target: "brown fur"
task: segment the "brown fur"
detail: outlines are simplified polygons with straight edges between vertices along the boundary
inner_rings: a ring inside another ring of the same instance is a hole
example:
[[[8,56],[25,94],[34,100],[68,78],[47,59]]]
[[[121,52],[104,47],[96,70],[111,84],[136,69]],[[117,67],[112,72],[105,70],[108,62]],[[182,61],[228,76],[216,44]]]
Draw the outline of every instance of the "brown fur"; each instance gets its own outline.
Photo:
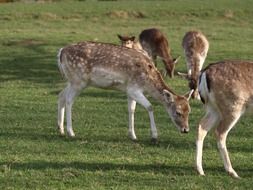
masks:
[[[194,89],[195,91],[193,94],[193,98],[196,98],[198,94],[197,92],[199,75],[203,65],[203,62],[201,62],[201,59],[205,60],[209,46],[209,44],[206,38],[202,32],[198,31],[188,31],[183,38],[182,42],[182,46],[184,50],[187,64],[188,73],[189,85],[190,89]],[[191,72],[191,74],[189,74],[189,69]]]
[[[149,29],[143,30],[139,36],[139,40],[144,50],[147,51],[151,58],[152,57],[155,61],[157,56],[161,57],[163,60],[164,65],[166,70],[170,77],[173,77],[174,73],[175,65],[174,61],[171,55],[171,51],[169,45],[169,43],[167,39],[163,33],[159,30],[155,28],[153,28]]]
[[[121,43],[122,46],[135,49],[136,50],[142,52],[142,53],[147,55],[147,54],[142,48],[139,42],[135,40],[135,36],[122,36],[118,34],[118,38],[120,39]]]
[[[201,78],[199,88],[199,92],[205,104],[206,114],[200,122],[198,129],[197,142],[196,141],[197,147],[197,169],[200,174],[204,175],[202,164],[202,151],[204,138],[209,130],[216,126],[215,132],[218,146],[226,170],[232,177],[239,178],[238,174],[234,170],[231,163],[226,146],[226,139],[229,132],[244,113],[253,111],[253,62],[247,61],[240,61],[228,60],[211,64],[204,69],[201,74]]]
[[[217,63],[211,64],[202,71],[206,73],[206,75],[209,81],[209,90],[215,94],[215,99],[222,101],[223,106],[219,108],[221,109],[230,107],[231,102],[236,102],[236,100],[242,100],[245,104],[253,98],[253,74],[252,76],[253,70],[253,62],[243,61],[245,62],[239,61],[223,61]],[[226,97],[226,101],[220,99]],[[223,89],[222,91],[216,90],[218,89]]]
[[[92,72],[92,67],[99,67],[108,69],[112,71],[114,70],[122,74],[120,75],[129,78],[131,83],[136,83],[149,86],[154,84],[155,86],[146,90],[149,90],[155,87],[160,89],[160,94],[162,97],[163,89],[165,89],[175,94],[164,82],[160,73],[154,66],[148,57],[144,56],[140,53],[132,49],[111,44],[107,44],[95,42],[82,42],[77,44],[76,44],[65,47],[62,51],[62,55],[66,56],[67,62],[73,64],[74,68],[68,66],[69,72],[74,72],[81,77],[85,74]],[[69,81],[75,82],[76,78],[73,78],[73,76],[67,76]],[[83,68],[83,72],[78,66],[78,64],[81,64]],[[109,56],[103,57],[108,54]]]
[[[76,96],[86,87],[91,86],[102,88],[107,88],[119,90],[127,93],[128,99],[131,104],[135,101],[139,103],[147,109],[149,113],[151,123],[151,127],[153,131],[152,137],[156,138],[156,129],[154,121],[152,107],[150,103],[147,99],[144,94],[146,92],[165,106],[166,110],[174,122],[181,132],[189,132],[188,117],[190,111],[189,98],[192,92],[189,93],[183,96],[177,95],[166,85],[161,75],[154,65],[151,59],[142,53],[130,48],[106,43],[92,42],[81,42],[79,43],[67,46],[61,49],[58,54],[58,65],[62,74],[64,75],[68,82],[68,86],[60,93],[58,104],[58,123],[61,134],[64,133],[63,124],[63,119],[65,106],[66,104],[67,115],[67,127],[70,135],[74,136],[71,119],[71,107]],[[130,117],[129,121],[132,121],[132,114],[131,109],[135,110],[129,104],[129,113]],[[131,127],[133,122],[129,122]]]

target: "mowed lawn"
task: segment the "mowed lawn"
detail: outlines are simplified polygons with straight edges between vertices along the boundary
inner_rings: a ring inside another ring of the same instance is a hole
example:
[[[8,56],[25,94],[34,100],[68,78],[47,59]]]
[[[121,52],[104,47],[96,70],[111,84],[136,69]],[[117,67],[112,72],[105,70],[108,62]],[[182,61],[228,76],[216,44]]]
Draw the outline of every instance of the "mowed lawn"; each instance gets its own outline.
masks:
[[[86,89],[76,100],[73,109],[73,127],[76,134],[76,138],[61,137],[56,130],[57,124],[57,105],[58,93],[66,86],[57,69],[56,58],[58,49],[68,44],[85,40],[106,42],[118,44],[117,34],[127,34],[137,36],[143,29],[154,27],[161,29],[168,37],[174,57],[181,55],[181,59],[175,70],[185,72],[186,68],[181,42],[185,32],[195,29],[201,30],[207,37],[210,43],[210,50],[205,64],[225,59],[242,59],[253,60],[253,2],[249,0],[222,0],[204,1],[200,0],[144,1],[121,0],[117,1],[96,1],[63,1],[48,3],[18,3],[0,4],[0,189],[147,189],[253,189],[253,160],[252,115],[244,116],[228,136],[227,145],[234,168],[243,179],[235,180],[226,174],[216,146],[216,141],[212,132],[205,138],[203,164],[207,177],[199,177],[194,167],[196,128],[204,112],[203,105],[199,101],[191,100],[190,133],[185,135],[179,133],[162,106],[148,96],[153,104],[155,119],[159,133],[159,144],[153,145],[150,141],[150,128],[148,114],[141,106],[137,105],[135,125],[138,140],[135,144],[128,137],[128,119],[126,95],[121,92],[91,88]],[[165,79],[169,86],[180,95],[186,93],[188,89],[186,81],[177,76],[173,79]],[[164,66],[159,62],[160,69]]]

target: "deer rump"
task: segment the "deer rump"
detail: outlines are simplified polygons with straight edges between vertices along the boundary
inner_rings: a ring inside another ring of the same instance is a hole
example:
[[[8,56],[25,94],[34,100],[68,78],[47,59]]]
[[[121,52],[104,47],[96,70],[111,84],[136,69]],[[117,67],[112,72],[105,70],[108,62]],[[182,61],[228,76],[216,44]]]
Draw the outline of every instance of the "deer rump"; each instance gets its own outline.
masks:
[[[253,105],[253,66],[253,62],[245,61],[222,61],[208,65],[201,73],[199,81],[199,92],[202,101],[205,105],[206,114],[199,123],[196,144],[196,168],[200,175],[205,175],[202,166],[202,156],[203,142],[208,132],[215,126],[215,132],[218,148],[226,170],[233,178],[240,178],[233,168],[230,160],[226,145],[226,139],[229,132],[245,112],[252,111]]]

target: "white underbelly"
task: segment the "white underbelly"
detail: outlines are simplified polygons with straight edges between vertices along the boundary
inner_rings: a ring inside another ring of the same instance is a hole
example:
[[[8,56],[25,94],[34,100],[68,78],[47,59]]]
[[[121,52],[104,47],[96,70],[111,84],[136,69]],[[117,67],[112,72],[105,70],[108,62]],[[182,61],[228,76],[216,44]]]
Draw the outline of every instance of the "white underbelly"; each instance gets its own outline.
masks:
[[[90,85],[97,87],[104,88],[120,88],[124,87],[126,83],[126,79],[121,75],[118,73],[112,72],[114,71],[110,71],[103,69],[96,69],[92,71],[90,81]]]

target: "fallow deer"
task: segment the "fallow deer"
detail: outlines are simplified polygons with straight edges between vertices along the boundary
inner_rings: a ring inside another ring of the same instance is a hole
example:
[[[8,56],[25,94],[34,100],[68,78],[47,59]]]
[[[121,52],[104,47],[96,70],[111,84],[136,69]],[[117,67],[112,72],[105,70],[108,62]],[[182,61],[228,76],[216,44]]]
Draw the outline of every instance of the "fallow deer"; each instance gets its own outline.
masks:
[[[202,101],[205,105],[206,114],[201,120],[198,127],[196,146],[196,164],[197,170],[200,175],[205,175],[202,166],[202,158],[203,142],[205,137],[210,129],[216,126],[215,133],[218,147],[221,157],[223,160],[225,169],[232,177],[239,178],[239,176],[233,168],[230,160],[226,145],[226,139],[229,132],[234,126],[242,115],[247,111],[252,113],[253,103],[253,62],[245,61],[221,61],[208,66],[201,72],[199,82],[199,93]]]
[[[74,99],[81,91],[83,89],[90,86],[107,89],[109,88],[119,90],[126,93],[128,98],[129,124],[129,135],[131,139],[136,140],[136,137],[134,129],[134,114],[136,105],[136,101],[143,106],[148,112],[151,126],[151,133],[152,139],[156,140],[158,135],[154,119],[152,106],[144,94],[145,91],[165,106],[166,110],[174,123],[179,129],[181,132],[186,133],[189,131],[188,121],[188,117],[190,110],[189,101],[192,91],[183,96],[178,95],[175,93],[166,85],[157,69],[154,66],[151,60],[144,55],[132,49],[120,46],[110,44],[94,42],[82,42],[67,46],[61,49],[58,54],[58,62],[59,70],[67,80],[67,87],[59,94],[58,105],[58,125],[60,133],[64,135],[64,126],[63,128],[65,107],[66,107],[67,127],[68,136],[75,136],[72,126],[71,113],[72,106]]]
[[[198,89],[197,91],[198,81],[199,75],[202,68],[208,52],[209,47],[209,43],[207,39],[204,34],[199,31],[188,31],[183,38],[182,45],[185,54],[187,69],[187,73],[186,75],[182,73],[177,73],[180,75],[185,75],[186,77],[189,81],[189,87],[194,90],[194,94],[193,92],[192,98],[198,98],[199,100]]]
[[[139,36],[139,40],[142,46],[142,47],[149,55],[154,61],[156,66],[156,59],[158,55],[162,60],[164,64],[166,70],[166,74],[168,74],[171,78],[175,75],[174,74],[175,65],[180,57],[173,59],[171,55],[171,52],[168,41],[163,33],[159,30],[155,28],[150,28],[152,29],[147,29],[142,31]]]
[[[140,52],[146,56],[148,56],[150,58],[147,52],[144,50],[143,49],[140,43],[138,42],[140,41],[135,41],[135,36],[130,36],[132,37],[126,36],[122,36],[118,34],[119,35],[117,35],[121,42],[121,44],[122,46],[130,48],[135,49],[135,50]]]
[[[138,50],[143,50],[140,43],[137,41],[135,41],[135,36],[124,36],[117,34],[119,35],[117,35],[121,42],[121,45],[125,47],[132,48]]]

